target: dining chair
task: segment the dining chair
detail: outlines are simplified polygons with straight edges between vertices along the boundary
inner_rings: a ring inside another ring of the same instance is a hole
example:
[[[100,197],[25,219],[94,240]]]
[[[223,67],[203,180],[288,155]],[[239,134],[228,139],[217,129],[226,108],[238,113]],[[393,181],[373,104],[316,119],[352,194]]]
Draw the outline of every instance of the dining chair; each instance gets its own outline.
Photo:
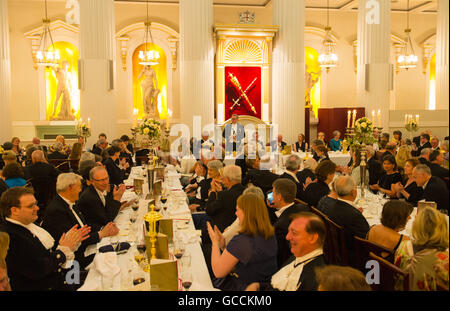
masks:
[[[393,264],[386,260],[376,255],[372,251],[368,254],[370,258],[377,261],[379,264],[379,284],[371,284],[372,289],[376,291],[392,291],[397,290],[395,286],[396,282],[402,282],[402,291],[409,291],[409,274]]]
[[[390,262],[393,262],[393,250],[357,236],[354,236],[355,262],[355,268],[363,272],[367,272],[366,263],[370,260],[369,253],[371,252],[380,257]]]

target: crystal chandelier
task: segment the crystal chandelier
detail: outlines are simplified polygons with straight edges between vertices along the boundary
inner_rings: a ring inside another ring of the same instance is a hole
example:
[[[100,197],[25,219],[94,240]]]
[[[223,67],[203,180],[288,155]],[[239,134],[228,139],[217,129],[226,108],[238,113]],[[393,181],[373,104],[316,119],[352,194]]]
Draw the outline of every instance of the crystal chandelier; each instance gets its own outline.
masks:
[[[54,45],[50,30],[50,21],[47,15],[47,0],[45,0],[45,19],[43,19],[43,33],[41,34],[39,46],[38,50],[36,52],[36,63],[38,66],[53,67],[57,66],[60,59],[59,51],[54,48]],[[51,44],[49,50],[46,49],[48,39]]]
[[[335,48],[336,44],[331,38],[331,28],[329,25],[329,0],[327,0],[327,27],[325,27],[326,34],[323,43],[323,50],[319,57],[319,66],[324,69],[326,69],[327,74],[330,69],[336,67],[338,64],[338,56],[335,52]]]
[[[160,57],[159,52],[151,50],[148,49],[148,45],[153,42],[153,40],[150,27],[151,23],[149,22],[148,5],[148,0],[147,1],[147,18],[145,24],[144,46],[144,51],[140,51],[138,56],[140,60],[139,64],[149,66],[156,65],[159,63],[159,59]],[[149,36],[150,38],[150,43],[148,40]]]
[[[398,65],[399,68],[408,70],[408,69],[417,67],[418,62],[418,58],[415,54],[410,36],[411,30],[409,26],[409,0],[407,2],[407,27],[405,30],[406,38],[406,42],[402,50],[402,54],[398,57],[397,61]]]

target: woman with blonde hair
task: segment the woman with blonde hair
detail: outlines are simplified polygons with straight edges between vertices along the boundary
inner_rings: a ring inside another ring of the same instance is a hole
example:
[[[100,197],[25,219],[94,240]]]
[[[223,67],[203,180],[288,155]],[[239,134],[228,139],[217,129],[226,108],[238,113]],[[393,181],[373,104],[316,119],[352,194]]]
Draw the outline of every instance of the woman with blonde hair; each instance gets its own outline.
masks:
[[[403,171],[403,169],[407,160],[412,158],[411,150],[409,146],[405,145],[401,145],[403,146],[400,146],[395,157],[399,171]]]
[[[55,139],[55,143],[59,143],[58,142],[62,144],[62,148],[60,151],[61,153],[67,155],[65,156],[69,156],[69,155],[71,151],[69,146],[67,145],[66,145],[64,136],[60,135],[58,135]],[[49,151],[51,153],[55,152],[54,144],[50,146]]]
[[[264,200],[260,195],[253,193],[248,193],[240,196],[237,201],[236,214],[241,228],[238,235],[234,236],[221,255],[220,247],[223,242],[219,229],[215,225],[212,229],[210,222],[207,223],[208,231],[212,243],[211,258],[211,265],[215,278],[213,282],[216,287],[222,290],[243,290],[250,284],[254,282],[269,282],[271,277],[277,270],[277,243],[273,227],[270,222],[268,212]]]
[[[410,290],[419,291],[435,291],[439,287],[444,288],[449,286],[449,239],[448,222],[445,216],[437,210],[430,207],[425,207],[420,209],[413,223],[412,228],[411,240],[402,242],[399,247],[396,253],[395,264],[405,271],[409,273],[410,286]]]

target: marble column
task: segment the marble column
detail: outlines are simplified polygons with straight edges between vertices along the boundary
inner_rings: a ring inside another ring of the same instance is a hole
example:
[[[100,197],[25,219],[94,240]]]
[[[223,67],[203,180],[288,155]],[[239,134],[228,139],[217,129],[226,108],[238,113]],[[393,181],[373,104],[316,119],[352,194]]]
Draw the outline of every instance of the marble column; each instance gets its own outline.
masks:
[[[383,127],[383,132],[389,132],[390,88],[393,73],[393,69],[389,62],[390,56],[390,1],[359,0],[358,27],[358,62],[357,83],[358,107],[365,107],[367,116],[371,117],[371,113],[374,109],[376,112],[381,111],[381,127]],[[379,126],[376,118],[375,126]]]
[[[449,110],[449,0],[438,0],[437,32],[436,39],[436,110]]]
[[[11,100],[11,66],[10,55],[9,34],[8,11],[8,0],[0,0],[0,143],[11,140],[12,133],[11,114],[10,110]]]
[[[92,135],[88,142],[88,148],[97,141],[99,133],[105,133],[110,141],[117,138],[117,128],[116,105],[114,79],[115,81],[115,31],[114,0],[80,0],[80,64],[79,69],[81,73],[80,85],[81,89],[80,95],[81,113],[83,120],[91,119]]]
[[[295,141],[299,133],[305,133],[305,93],[304,88],[305,72],[304,49],[305,7],[305,0],[275,0],[273,3],[273,24],[279,26],[279,32],[275,38],[273,56],[272,85],[272,123],[278,126],[278,132],[283,135],[283,140],[289,144]]]
[[[181,123],[188,125],[192,135],[199,136],[201,130],[199,126],[196,126],[196,133],[194,133],[193,116],[201,116],[201,127],[214,123],[214,60],[213,27],[214,20],[213,11],[213,0],[180,0],[179,12],[180,14],[180,70],[181,76],[180,85],[180,119]]]

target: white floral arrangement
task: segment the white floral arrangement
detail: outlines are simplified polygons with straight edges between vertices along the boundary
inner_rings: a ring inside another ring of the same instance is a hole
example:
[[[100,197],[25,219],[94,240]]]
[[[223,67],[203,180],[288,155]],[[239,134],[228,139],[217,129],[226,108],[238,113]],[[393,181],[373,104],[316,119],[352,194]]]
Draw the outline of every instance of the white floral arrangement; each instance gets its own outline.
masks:
[[[75,134],[81,137],[86,137],[86,138],[91,136],[91,129],[89,125],[85,123],[81,122],[77,122],[75,126]]]
[[[354,147],[358,147],[358,148],[362,145],[369,145],[373,144],[376,140],[373,133],[374,129],[373,122],[365,117],[363,117],[355,121],[354,135],[348,138],[348,142],[349,146]]]
[[[147,137],[151,144],[155,144],[160,141],[162,129],[161,128],[161,124],[158,120],[152,119],[144,119],[142,123],[133,128],[132,129],[133,134],[139,134],[143,136]]]
[[[419,127],[418,128],[418,123],[416,119],[410,118],[405,126],[406,130],[409,132],[415,132],[417,131]]]
[[[362,133],[373,133],[373,122],[367,118],[365,117],[358,119],[355,123],[355,127],[356,131],[358,131]]]

